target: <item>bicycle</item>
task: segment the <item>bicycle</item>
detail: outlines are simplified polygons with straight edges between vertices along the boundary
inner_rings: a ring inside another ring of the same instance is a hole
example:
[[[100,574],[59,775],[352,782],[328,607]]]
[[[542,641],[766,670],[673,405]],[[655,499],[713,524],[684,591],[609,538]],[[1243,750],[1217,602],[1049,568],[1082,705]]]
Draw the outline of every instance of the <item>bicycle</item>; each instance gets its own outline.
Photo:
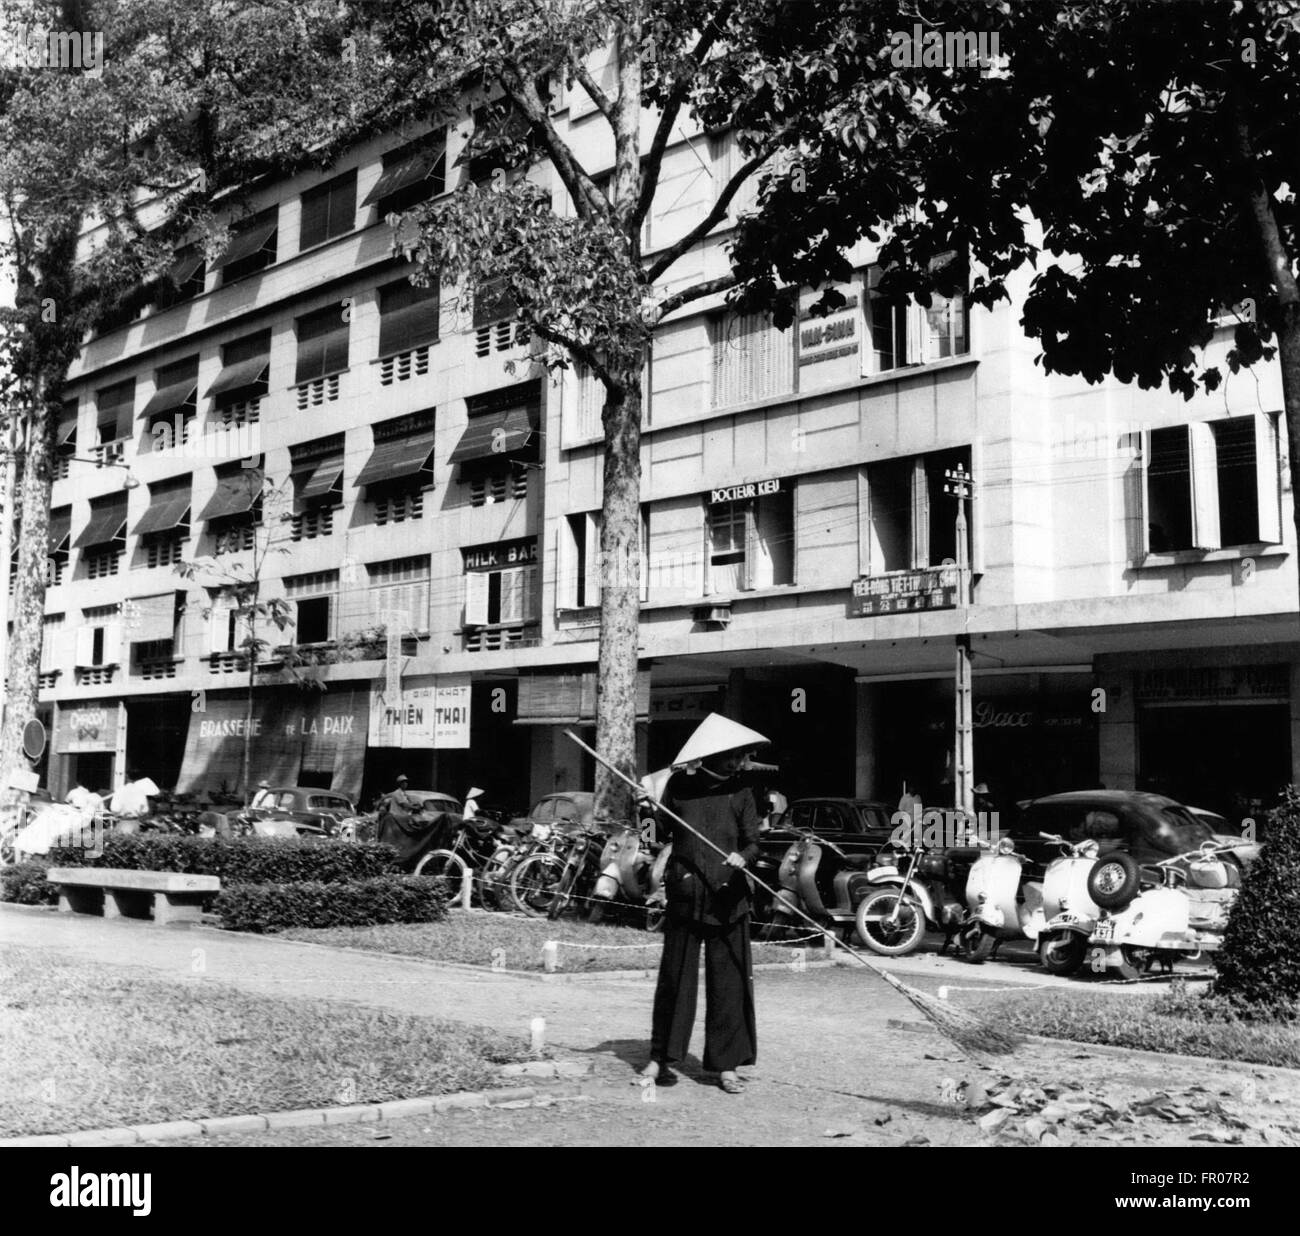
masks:
[[[578,894],[576,890],[583,880],[590,889],[599,871],[599,858],[606,840],[604,833],[597,828],[581,827],[569,834],[567,852],[562,854],[553,849],[529,855],[513,868],[510,878],[510,893],[515,904],[523,913],[536,917],[543,915],[555,920]],[[603,909],[601,902],[591,900],[589,921],[597,921]]]
[[[480,901],[486,904],[489,898],[495,900],[494,892],[489,886],[499,881],[500,872],[492,866],[502,862],[502,848],[498,843],[499,827],[495,824],[480,826],[470,821],[461,820],[450,847],[433,850],[421,857],[414,870],[415,875],[435,880],[450,905],[456,903],[460,896],[466,873],[477,874],[480,890]]]

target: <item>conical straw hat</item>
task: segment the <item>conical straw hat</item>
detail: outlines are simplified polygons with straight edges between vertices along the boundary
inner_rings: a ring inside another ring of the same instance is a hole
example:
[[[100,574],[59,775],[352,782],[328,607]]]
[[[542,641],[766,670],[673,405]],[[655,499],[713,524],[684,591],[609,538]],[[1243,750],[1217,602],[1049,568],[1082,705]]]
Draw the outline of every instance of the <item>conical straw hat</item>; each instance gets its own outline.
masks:
[[[770,740],[756,732],[716,713],[709,713],[688,740],[673,762],[673,768],[702,760],[711,756],[740,749],[746,749],[768,744]]]

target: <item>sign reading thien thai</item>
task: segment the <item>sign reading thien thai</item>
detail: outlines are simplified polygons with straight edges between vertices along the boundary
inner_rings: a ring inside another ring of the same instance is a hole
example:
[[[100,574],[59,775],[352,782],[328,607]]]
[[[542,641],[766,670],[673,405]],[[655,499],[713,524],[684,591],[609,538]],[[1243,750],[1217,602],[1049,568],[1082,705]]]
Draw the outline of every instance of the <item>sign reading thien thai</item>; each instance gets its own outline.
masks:
[[[470,745],[471,699],[470,675],[440,675],[434,693],[434,747],[440,749],[467,749]]]
[[[470,705],[470,679],[468,675],[447,675],[439,678],[429,685],[414,687],[408,686],[399,693],[372,688],[368,742],[371,747],[414,749],[463,749],[469,747]]]
[[[954,608],[957,604],[958,572],[956,566],[938,566],[861,577],[852,584],[851,616],[859,617]]]
[[[775,494],[781,492],[781,479],[769,479],[761,481],[742,484],[710,490],[709,505],[745,500]]]

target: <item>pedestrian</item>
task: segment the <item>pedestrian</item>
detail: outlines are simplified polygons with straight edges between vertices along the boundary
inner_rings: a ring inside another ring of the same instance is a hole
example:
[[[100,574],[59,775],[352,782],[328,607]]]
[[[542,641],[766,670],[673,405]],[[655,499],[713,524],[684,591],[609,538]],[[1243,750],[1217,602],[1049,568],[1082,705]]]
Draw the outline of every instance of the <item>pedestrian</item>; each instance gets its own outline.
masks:
[[[466,793],[462,815],[465,820],[474,820],[480,813],[479,805],[476,800],[481,797],[484,792],[480,787],[473,787]]]
[[[749,929],[749,884],[743,872],[758,856],[759,821],[750,782],[737,775],[749,753],[768,741],[762,735],[716,714],[708,714],[679,754],[661,800],[664,806],[723,851],[725,859],[692,832],[667,816],[673,851],[665,875],[667,900],[663,949],[653,1006],[651,1057],[640,1078],[665,1086],[676,1080],[671,1067],[685,1059],[695,1021],[700,948],[704,947],[706,998],[704,1069],[718,1075],[718,1085],[729,1095],[744,1090],[736,1068],[756,1062],[756,1036]]]
[[[250,804],[252,809],[269,809],[273,807],[275,802],[275,796],[271,790],[269,781],[264,779],[259,782],[259,787]]]
[[[380,810],[400,815],[408,815],[419,808],[416,801],[407,791],[409,780],[404,774],[396,778],[394,790],[384,797]]]
[[[127,775],[124,785],[113,793],[109,806],[110,813],[120,818],[131,819],[139,819],[150,815],[149,794],[158,794],[158,786],[149,778],[142,778],[138,771],[131,771]]]

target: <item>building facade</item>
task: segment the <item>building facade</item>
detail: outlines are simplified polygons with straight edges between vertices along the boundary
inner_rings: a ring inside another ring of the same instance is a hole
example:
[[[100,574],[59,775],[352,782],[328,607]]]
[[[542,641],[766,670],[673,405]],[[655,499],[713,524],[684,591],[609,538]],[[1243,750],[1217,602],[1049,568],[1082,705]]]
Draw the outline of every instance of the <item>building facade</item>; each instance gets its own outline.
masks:
[[[1241,819],[1297,775],[1296,543],[1277,367],[1262,367],[1194,399],[1044,374],[1017,323],[1024,286],[991,312],[939,297],[926,308],[882,297],[873,251],[862,246],[836,313],[812,318],[809,292],[790,331],[724,312],[718,298],[691,303],[658,328],[644,391],[640,747],[644,768],[662,767],[707,710],[723,711],[770,735],[788,794],[854,794],[895,803],[905,781],[928,802],[952,801],[954,638],[968,633],[973,651],[976,773],[1003,807],[1034,794],[1093,786],[1155,788]],[[255,563],[264,597],[284,599],[294,626],[255,632],[269,642],[253,686],[253,776],[370,796],[403,771],[417,784],[461,795],[472,782],[516,807],[556,789],[590,787],[593,769],[562,731],[593,726],[599,595],[600,387],[578,368],[547,374],[499,299],[415,286],[385,217],[484,172],[459,161],[473,111],[461,126],[363,146],[329,172],[259,188],[258,207],[211,266],[196,251],[177,255],[176,290],[145,315],[90,339],[69,378],[52,512],[42,700],[53,735],[46,773],[52,791],[113,786],[132,767],[181,790],[240,788],[248,687],[243,628],[222,585]],[[731,138],[679,129],[642,242],[652,254],[702,218],[737,162]],[[579,88],[556,104],[557,123],[590,169],[612,163],[609,130]],[[668,272],[669,291],[725,270],[725,224]],[[969,474],[970,605],[958,603],[956,499],[946,492],[953,471]],[[1226,322],[1209,359],[1229,346]],[[190,578],[177,564],[211,561]]]

